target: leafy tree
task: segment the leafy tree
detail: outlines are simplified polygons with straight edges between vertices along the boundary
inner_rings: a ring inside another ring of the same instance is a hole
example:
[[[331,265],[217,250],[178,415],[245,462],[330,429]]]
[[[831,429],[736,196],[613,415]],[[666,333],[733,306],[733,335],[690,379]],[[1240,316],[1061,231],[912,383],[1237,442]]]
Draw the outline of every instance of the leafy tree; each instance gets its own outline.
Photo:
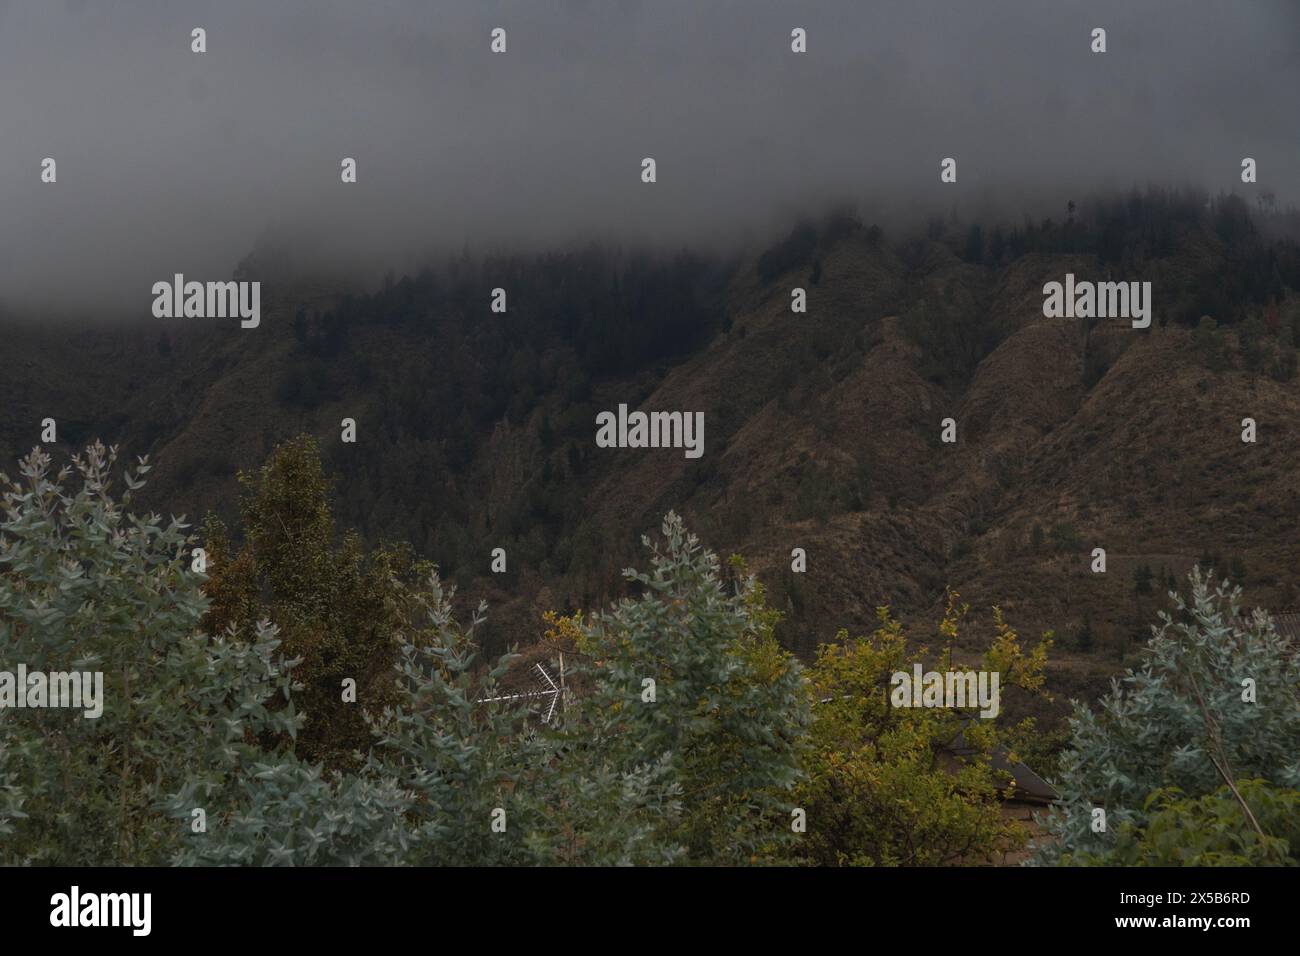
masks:
[[[681,849],[662,839],[663,830],[681,815],[680,791],[666,758],[620,767],[608,745],[578,713],[570,723],[558,711],[553,732],[528,730],[526,701],[484,702],[504,695],[497,687],[517,655],[502,655],[486,671],[479,665],[475,633],[484,623],[486,606],[481,603],[468,629],[459,628],[451,612],[452,589],[445,591],[435,572],[419,600],[431,626],[419,645],[404,640],[398,667],[407,696],[406,706],[387,710],[374,725],[381,736],[372,765],[407,782],[418,796],[413,817],[419,842],[410,860],[421,863],[628,865],[669,863],[681,858]],[[488,824],[497,808],[506,811],[506,832],[496,834]]]
[[[1080,853],[1079,863],[1134,866],[1300,866],[1300,790],[1272,786],[1259,779],[1241,781],[1238,785],[1239,798],[1226,785],[1200,798],[1188,798],[1176,787],[1156,791],[1147,798],[1145,808],[1151,813],[1144,828],[1125,822],[1117,832],[1114,849],[1099,855]],[[1250,806],[1253,822],[1246,816],[1242,805]]]
[[[662,842],[682,847],[688,861],[722,864],[781,858],[793,836],[791,827],[792,791],[799,778],[798,751],[809,720],[800,665],[777,644],[772,632],[779,615],[765,607],[762,587],[741,568],[730,593],[724,585],[717,556],[688,534],[680,517],[671,511],[662,522],[663,543],[642,539],[652,553],[650,572],[628,569],[623,576],[644,588],[641,596],[624,599],[581,625],[579,648],[593,662],[586,671],[594,690],[582,703],[583,716],[618,770],[666,764],[681,794],[682,816],[663,827]]]
[[[1076,702],[1070,748],[1061,758],[1060,800],[1045,818],[1052,839],[1037,847],[1038,863],[1104,862],[1113,860],[1119,832],[1147,829],[1153,815],[1150,795],[1176,787],[1192,802],[1223,788],[1241,790],[1241,781],[1257,779],[1274,788],[1300,788],[1300,662],[1264,612],[1257,611],[1247,623],[1239,615],[1240,589],[1214,583],[1196,567],[1189,575],[1190,601],[1178,595],[1174,616],[1162,612],[1147,647],[1148,660],[1114,684],[1095,712]],[[1105,810],[1106,830],[1093,832],[1094,808]]]
[[[816,702],[805,780],[796,797],[807,813],[807,833],[801,845],[805,861],[814,865],[929,865],[984,860],[1023,846],[1028,836],[1022,825],[1002,815],[1000,796],[1010,782],[992,768],[993,752],[1031,734],[1030,721],[1013,728],[1000,727],[996,719],[970,719],[970,714],[943,708],[897,708],[891,705],[888,685],[894,672],[908,673],[927,656],[924,646],[909,653],[907,635],[885,608],[878,609],[880,625],[873,635],[851,642],[842,630],[836,644],[823,645],[810,672],[810,689]],[[1030,653],[1023,652],[1018,636],[995,609],[996,635],[984,657],[983,668],[1000,673],[1001,686],[1039,692],[1050,639],[1045,639]],[[951,591],[939,635],[945,643],[936,668],[942,672],[953,668],[952,649],[966,606],[957,607]],[[942,754],[961,736],[976,753],[954,769]]]
[[[206,638],[198,629],[208,605],[191,564],[192,542],[181,519],[131,515],[124,510],[150,468],[145,459],[121,474],[127,488],[119,503],[111,495],[117,453],[95,442],[53,476],[50,456],[38,448],[20,463],[20,481],[2,476],[4,517],[0,524],[0,656],[34,671],[102,671],[102,715],[91,719],[78,710],[0,708],[0,863],[7,865],[119,865],[164,863],[191,838],[192,811],[199,807],[215,818],[221,806],[239,797],[235,779],[279,760],[256,744],[259,737],[293,736],[303,720],[291,705],[269,706],[290,696],[289,662],[281,662],[274,629],[262,623],[238,638],[229,632]]]

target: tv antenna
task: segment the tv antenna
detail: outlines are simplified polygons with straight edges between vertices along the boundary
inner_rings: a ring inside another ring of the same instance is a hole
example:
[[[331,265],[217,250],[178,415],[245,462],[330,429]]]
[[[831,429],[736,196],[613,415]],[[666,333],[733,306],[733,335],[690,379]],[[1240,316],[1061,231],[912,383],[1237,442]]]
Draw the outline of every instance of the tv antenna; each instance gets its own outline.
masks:
[[[558,705],[564,710],[566,696],[564,659],[562,652],[559,657],[559,684],[555,681],[541,663],[534,663],[534,669],[541,679],[533,690],[484,698],[480,698],[479,703],[498,702],[534,699],[549,700],[549,704],[542,719],[542,723],[549,723]]]

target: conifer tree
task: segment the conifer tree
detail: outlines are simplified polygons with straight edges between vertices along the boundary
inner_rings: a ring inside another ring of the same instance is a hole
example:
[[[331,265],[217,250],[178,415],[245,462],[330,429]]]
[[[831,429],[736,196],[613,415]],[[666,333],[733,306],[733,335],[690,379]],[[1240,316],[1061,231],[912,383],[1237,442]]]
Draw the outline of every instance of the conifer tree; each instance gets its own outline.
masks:
[[[298,699],[310,718],[295,748],[305,760],[324,761],[333,767],[356,767],[372,741],[363,715],[375,714],[396,701],[392,671],[397,652],[402,606],[407,587],[428,567],[418,567],[410,548],[380,546],[368,552],[355,531],[337,538],[330,502],[331,483],[324,474],[316,440],[304,435],[278,446],[259,471],[241,473],[243,544],[236,552],[226,528],[212,515],[205,521],[203,539],[209,543],[210,579],[204,587],[213,604],[203,623],[209,633],[218,634],[231,624],[242,632],[262,617],[275,623],[287,654],[302,659],[294,677],[305,685]],[[344,680],[355,681],[355,701],[344,700]]]

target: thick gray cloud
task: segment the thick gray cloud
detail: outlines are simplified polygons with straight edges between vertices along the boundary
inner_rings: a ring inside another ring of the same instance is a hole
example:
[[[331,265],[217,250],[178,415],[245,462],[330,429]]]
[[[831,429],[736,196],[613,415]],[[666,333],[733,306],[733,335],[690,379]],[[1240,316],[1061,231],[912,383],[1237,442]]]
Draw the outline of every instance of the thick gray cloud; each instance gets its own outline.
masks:
[[[1300,199],[1300,5],[1293,1],[1119,0],[1112,2],[868,0],[595,0],[449,3],[388,0],[119,0],[0,0],[0,300],[16,310],[34,307],[147,314],[152,282],[180,271],[194,278],[223,278],[262,235],[291,236],[295,249],[323,264],[408,268],[433,252],[599,238],[697,245],[750,239],[827,200],[852,198],[870,215],[999,208],[1013,217],[1037,202],[1053,208],[1097,188],[1192,182],[1216,191],[1238,188],[1241,157],[1258,159],[1261,185],[1285,200]],[[792,55],[788,36],[795,25],[808,29],[809,53]],[[959,184],[939,183],[939,159],[958,158]],[[39,182],[39,162],[48,155],[58,160],[58,185]],[[1088,34],[1095,25],[1108,30],[1108,53],[1091,54]],[[344,155],[359,161],[358,185],[338,182]],[[509,52],[489,54],[489,30],[507,28]],[[657,159],[659,183],[640,184],[640,159]],[[208,53],[190,53],[190,29],[207,29]]]

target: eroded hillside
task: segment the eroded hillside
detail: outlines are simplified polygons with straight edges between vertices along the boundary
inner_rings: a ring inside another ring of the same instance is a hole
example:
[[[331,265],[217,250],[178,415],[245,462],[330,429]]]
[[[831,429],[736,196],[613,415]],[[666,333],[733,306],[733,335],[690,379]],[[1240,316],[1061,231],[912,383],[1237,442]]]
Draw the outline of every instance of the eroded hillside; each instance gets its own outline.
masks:
[[[1205,557],[1243,581],[1249,602],[1275,608],[1300,602],[1297,543],[1300,384],[1294,376],[1298,308],[1295,245],[1267,240],[1219,208],[1176,217],[1157,204],[1128,218],[1119,241],[1104,220],[951,235],[940,225],[923,238],[894,241],[844,215],[732,264],[585,251],[537,259],[453,263],[362,297],[274,281],[259,330],[178,322],[86,331],[21,326],[11,335],[0,448],[10,461],[38,441],[42,418],[55,417],[65,448],[98,435],[157,462],[142,501],[161,512],[234,515],[239,471],[262,463],[276,443],[305,430],[320,437],[337,480],[339,520],[375,539],[406,540],[493,609],[489,634],[495,644],[536,640],[542,610],[588,608],[620,592],[622,567],[642,560],[638,539],[672,507],[716,550],[744,554],[786,616],[780,636],[803,655],[844,628],[855,634],[872,627],[881,604],[910,619],[937,620],[950,587],[972,606],[968,646],[986,642],[996,604],[1026,638],[1054,629],[1053,682],[1061,696],[1092,694],[1145,634],[1168,582]],[[1153,283],[1155,320],[1147,330],[1120,320],[1044,319],[1042,285],[1069,273],[1101,279],[1137,275]],[[705,454],[696,460],[677,449],[596,448],[595,414],[619,407],[705,413]],[[509,289],[509,311],[496,315],[485,306],[494,287]],[[507,548],[508,572],[488,573],[492,548]],[[1196,321],[1206,303],[1221,308],[1218,329]],[[357,444],[339,442],[341,419],[356,419]],[[794,547],[806,549],[807,573],[790,571]],[[1106,549],[1106,573],[1091,571],[1092,549]],[[1257,442],[1242,443],[1242,419],[1256,420]],[[792,289],[806,290],[807,312],[791,311]],[[943,419],[956,421],[957,442],[940,441]]]

